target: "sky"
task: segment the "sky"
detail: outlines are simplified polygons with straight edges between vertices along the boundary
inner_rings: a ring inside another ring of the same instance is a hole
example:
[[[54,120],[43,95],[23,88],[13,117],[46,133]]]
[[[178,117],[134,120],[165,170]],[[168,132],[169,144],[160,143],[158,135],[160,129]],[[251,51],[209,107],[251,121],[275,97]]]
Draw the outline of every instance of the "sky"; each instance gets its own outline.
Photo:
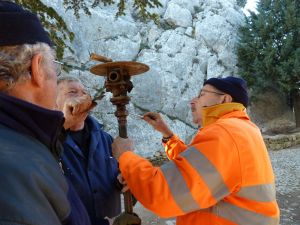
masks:
[[[250,10],[255,12],[256,11],[255,8],[257,0],[248,0],[246,6],[244,8],[244,10],[243,10],[246,15],[249,15],[249,13],[247,13],[247,10]]]

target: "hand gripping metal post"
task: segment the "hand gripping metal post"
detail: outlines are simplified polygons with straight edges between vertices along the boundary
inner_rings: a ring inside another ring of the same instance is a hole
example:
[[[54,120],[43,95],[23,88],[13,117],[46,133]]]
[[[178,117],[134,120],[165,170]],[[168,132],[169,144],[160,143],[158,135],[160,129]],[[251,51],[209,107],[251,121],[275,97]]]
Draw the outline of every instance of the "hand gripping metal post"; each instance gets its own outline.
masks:
[[[128,111],[126,110],[126,106],[130,101],[130,97],[126,95],[132,90],[133,86],[132,82],[130,80],[131,76],[140,74],[145,72],[149,70],[149,67],[146,65],[138,62],[128,61],[124,61],[114,62],[110,59],[96,54],[92,54],[90,59],[103,62],[102,64],[96,65],[91,68],[90,72],[94,74],[106,77],[105,86],[107,92],[112,92],[113,96],[110,100],[116,107],[115,116],[118,118],[119,136],[123,138],[127,138],[127,121]],[[132,194],[128,191],[124,193],[124,202],[125,212],[128,213],[133,214],[133,209]]]

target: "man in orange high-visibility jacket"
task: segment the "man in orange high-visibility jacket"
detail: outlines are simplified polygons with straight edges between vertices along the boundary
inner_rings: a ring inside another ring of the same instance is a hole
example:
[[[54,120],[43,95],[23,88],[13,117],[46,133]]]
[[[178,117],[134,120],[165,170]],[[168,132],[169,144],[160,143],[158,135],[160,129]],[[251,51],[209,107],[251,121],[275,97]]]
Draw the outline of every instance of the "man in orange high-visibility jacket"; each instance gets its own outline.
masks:
[[[134,196],[147,208],[162,217],[172,217],[177,216],[177,225],[232,225],[236,224],[245,225],[279,225],[279,209],[276,201],[274,179],[272,168],[266,147],[258,127],[250,121],[245,109],[248,104],[248,97],[246,83],[243,79],[232,77],[212,78],[206,81],[198,96],[191,100],[191,106],[193,121],[201,127],[190,144],[186,145],[169,129],[159,114],[150,112],[144,115],[144,119],[158,131],[162,133],[165,149],[170,161],[160,167],[154,167],[146,160],[133,153],[133,145],[130,139],[117,138],[113,144],[113,154],[119,160],[121,172]]]

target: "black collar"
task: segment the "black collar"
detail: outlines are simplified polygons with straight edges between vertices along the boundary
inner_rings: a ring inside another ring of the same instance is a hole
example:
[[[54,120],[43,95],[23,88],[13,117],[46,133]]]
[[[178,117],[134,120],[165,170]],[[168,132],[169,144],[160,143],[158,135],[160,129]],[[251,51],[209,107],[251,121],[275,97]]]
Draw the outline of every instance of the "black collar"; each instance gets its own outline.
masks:
[[[59,156],[61,149],[61,145],[59,141],[59,137],[62,131],[64,120],[63,113],[59,111],[49,110],[30,103],[17,98],[0,93],[0,123],[20,133],[31,136],[35,138],[42,143],[48,147],[52,153],[56,158]]]

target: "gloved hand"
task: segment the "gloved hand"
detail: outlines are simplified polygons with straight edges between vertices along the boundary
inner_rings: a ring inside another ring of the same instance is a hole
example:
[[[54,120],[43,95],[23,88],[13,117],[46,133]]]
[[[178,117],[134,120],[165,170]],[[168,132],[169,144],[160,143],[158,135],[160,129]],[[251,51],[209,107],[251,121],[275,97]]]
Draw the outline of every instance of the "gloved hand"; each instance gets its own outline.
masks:
[[[114,219],[113,225],[139,225],[141,224],[141,220],[135,213],[134,215],[123,212],[124,213],[122,213]]]

